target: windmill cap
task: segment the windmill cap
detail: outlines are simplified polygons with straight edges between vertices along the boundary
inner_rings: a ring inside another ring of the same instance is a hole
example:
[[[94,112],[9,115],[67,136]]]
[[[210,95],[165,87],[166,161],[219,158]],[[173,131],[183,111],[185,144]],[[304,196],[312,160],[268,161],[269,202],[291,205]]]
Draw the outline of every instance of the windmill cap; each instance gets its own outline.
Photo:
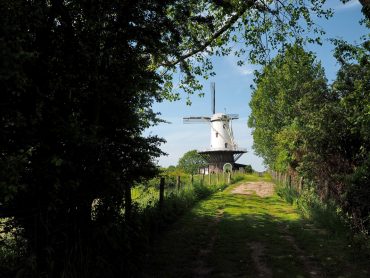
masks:
[[[211,121],[224,120],[229,120],[229,118],[226,114],[222,113],[215,113],[213,116],[212,114]]]

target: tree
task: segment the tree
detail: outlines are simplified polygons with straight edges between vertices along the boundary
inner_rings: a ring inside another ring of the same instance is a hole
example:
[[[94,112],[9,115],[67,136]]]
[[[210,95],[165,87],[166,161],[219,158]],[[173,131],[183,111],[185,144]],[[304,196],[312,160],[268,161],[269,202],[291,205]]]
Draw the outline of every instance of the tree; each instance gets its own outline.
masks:
[[[368,155],[370,151],[370,66],[369,62],[370,54],[370,42],[365,40],[361,45],[351,45],[343,41],[333,41],[336,45],[335,56],[341,65],[336,78],[331,87],[333,98],[327,108],[322,110],[316,122],[310,124],[314,129],[320,131],[320,136],[310,136],[309,141],[311,148],[313,166],[310,170],[317,181],[327,181],[329,196],[337,202],[349,217],[350,222],[357,231],[363,231],[367,233],[370,229],[370,208],[367,200],[370,196],[369,183],[370,160]]]
[[[369,186],[369,163],[370,139],[369,129],[370,123],[369,110],[370,104],[369,69],[370,45],[367,40],[361,45],[351,45],[346,42],[335,40],[336,48],[335,55],[341,65],[336,79],[331,86],[327,87],[323,71],[319,63],[315,62],[313,55],[296,46],[288,48],[285,53],[275,58],[256,78],[256,88],[253,93],[251,103],[252,113],[249,120],[249,125],[253,128],[254,146],[257,152],[263,157],[265,162],[270,168],[280,171],[288,171],[300,174],[315,184],[316,193],[320,195],[321,199],[334,201],[348,217],[355,229],[367,233],[370,229],[370,220],[368,199],[370,195]]]
[[[195,92],[201,90],[202,86],[197,80],[196,76],[201,75],[207,79],[215,74],[210,58],[213,54],[218,56],[232,54],[240,58],[237,65],[242,65],[248,60],[253,63],[266,64],[270,59],[270,53],[278,49],[282,49],[293,41],[302,44],[307,43],[320,43],[320,36],[325,32],[313,22],[312,16],[328,18],[332,16],[332,10],[323,9],[324,1],[311,0],[306,3],[300,0],[264,1],[252,1],[237,0],[235,1],[186,1],[187,5],[182,1],[175,4],[169,9],[169,16],[173,21],[181,37],[175,54],[171,56],[160,55],[153,58],[152,68],[160,70],[165,81],[163,88],[165,95],[171,99],[179,99],[179,92],[175,90],[172,82],[173,74],[181,71],[181,78],[177,87],[189,94],[187,103],[191,103],[189,96]],[[230,46],[229,42],[237,44],[243,43],[245,47],[235,48]]]
[[[315,62],[315,56],[311,53],[306,53],[302,47],[296,45],[291,47],[287,47],[286,51],[275,58],[268,65],[264,67],[262,73],[257,75],[255,82],[256,86],[252,94],[252,98],[250,104],[252,111],[248,123],[249,127],[253,128],[254,148],[257,154],[263,157],[264,163],[272,169],[283,171],[287,170],[289,167],[296,168],[304,152],[305,146],[301,133],[305,126],[306,120],[317,110],[327,97],[327,87],[323,69],[319,63]]]
[[[111,229],[121,221],[123,203],[126,216],[131,213],[130,187],[133,183],[156,174],[157,170],[152,160],[162,153],[158,145],[164,141],[155,136],[143,137],[143,130],[159,120],[150,107],[155,99],[160,99],[160,78],[157,73],[147,70],[150,64],[149,53],[158,53],[167,48],[167,42],[156,41],[167,27],[166,6],[154,2],[140,1],[133,3],[114,1],[81,2],[76,0],[67,2],[55,0],[34,2],[14,1],[1,1],[1,27],[3,36],[0,43],[4,52],[1,61],[0,81],[2,90],[0,115],[1,127],[0,145],[1,205],[16,218],[13,224],[22,231],[27,243],[28,254],[36,259],[36,268],[25,270],[38,276],[44,273],[58,276],[70,255],[77,255],[93,248],[94,237],[101,235],[104,228]],[[95,222],[91,222],[91,203],[98,199],[99,213]],[[153,17],[146,16],[146,12],[153,12]],[[101,236],[100,241],[110,243]]]
[[[178,165],[177,167],[181,169],[186,173],[191,175],[192,181],[193,183],[193,176],[198,173],[200,168],[206,166],[207,164],[203,157],[195,150],[193,150],[186,152],[179,160]]]
[[[122,226],[131,231],[135,228],[130,216],[131,206],[131,185],[156,174],[157,170],[152,160],[162,154],[159,147],[162,140],[155,136],[144,137],[142,133],[144,129],[161,121],[151,109],[152,102],[177,98],[177,93],[173,92],[172,75],[174,71],[184,72],[180,87],[188,93],[202,89],[195,77],[201,75],[207,77],[212,74],[212,64],[202,53],[225,55],[232,52],[226,42],[240,40],[235,32],[243,31],[242,37],[252,48],[249,59],[260,62],[267,57],[268,50],[281,47],[292,37],[302,40],[303,22],[309,27],[314,27],[310,18],[310,10],[319,15],[330,15],[322,9],[321,1],[311,0],[312,6],[307,6],[300,1],[279,1],[272,5],[257,1],[197,1],[193,0],[143,1],[64,1],[60,0],[42,1],[0,0],[0,21],[2,58],[0,62],[0,84],[2,92],[0,98],[0,172],[1,176],[0,199],[3,211],[10,211],[15,218],[13,224],[20,229],[26,239],[28,255],[36,258],[34,273],[39,277],[39,272],[57,276],[65,266],[79,261],[69,257],[92,249],[97,238],[108,246],[116,248],[107,238],[107,232]],[[91,203],[97,201],[98,213],[95,223],[91,219]],[[260,38],[266,34],[270,40],[268,48]],[[116,270],[115,276],[124,269],[105,266],[101,268]],[[89,269],[93,273],[97,265],[92,265]],[[126,220],[121,218],[124,209]],[[125,264],[115,263],[123,268]],[[96,246],[96,256],[100,255]]]

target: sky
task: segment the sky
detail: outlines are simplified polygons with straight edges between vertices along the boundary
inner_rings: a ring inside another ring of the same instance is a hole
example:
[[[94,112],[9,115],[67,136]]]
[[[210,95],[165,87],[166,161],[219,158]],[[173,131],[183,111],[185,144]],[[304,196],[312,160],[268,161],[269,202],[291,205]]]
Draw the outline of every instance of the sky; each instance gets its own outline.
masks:
[[[193,149],[200,150],[210,147],[210,124],[183,124],[182,118],[188,116],[208,116],[212,114],[211,105],[210,82],[216,82],[216,112],[223,112],[239,114],[239,119],[233,121],[234,138],[239,147],[245,148],[249,151],[239,159],[237,163],[248,164],[258,171],[262,171],[266,169],[261,158],[255,155],[252,147],[253,141],[251,131],[246,124],[251,111],[249,105],[252,91],[250,87],[253,83],[253,71],[258,66],[247,64],[241,67],[236,64],[238,58],[231,56],[211,58],[214,66],[215,76],[207,80],[200,79],[205,97],[199,97],[195,94],[191,98],[192,106],[186,105],[186,95],[183,95],[181,100],[173,102],[154,103],[153,110],[161,113],[161,118],[171,123],[169,124],[163,123],[157,126],[152,127],[145,131],[146,135],[157,135],[168,141],[161,146],[163,151],[169,155],[158,158],[158,165],[164,167],[177,164],[180,157],[186,152]],[[321,20],[316,22],[326,31],[322,46],[308,46],[307,50],[313,51],[324,68],[329,84],[334,80],[339,66],[332,54],[334,47],[327,38],[340,38],[350,42],[359,41],[361,36],[369,33],[367,29],[358,22],[363,18],[361,11],[361,6],[358,0],[353,0],[346,4],[342,4],[339,0],[327,0],[327,6],[334,9],[335,15],[328,20]]]

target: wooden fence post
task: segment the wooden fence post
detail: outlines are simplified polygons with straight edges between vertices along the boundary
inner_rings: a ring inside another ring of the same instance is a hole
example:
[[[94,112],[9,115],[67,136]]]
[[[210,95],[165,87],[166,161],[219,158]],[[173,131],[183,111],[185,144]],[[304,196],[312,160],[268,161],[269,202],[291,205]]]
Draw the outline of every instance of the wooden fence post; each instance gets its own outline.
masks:
[[[291,184],[292,180],[291,181],[291,176],[289,173],[287,177],[288,181],[288,185],[290,189],[291,188]]]
[[[217,172],[217,186],[219,183],[219,172]]]
[[[160,179],[160,189],[159,187],[160,191],[159,189],[160,196],[159,194],[159,203],[160,209],[163,205],[164,197],[164,193],[165,179],[166,178],[162,177]]]
[[[209,185],[211,185],[211,172],[208,173]]]
[[[283,181],[284,186],[288,185],[287,184],[287,174],[285,173],[284,172]]]
[[[228,172],[228,184],[230,184],[231,180],[231,172]]]
[[[283,183],[282,178],[283,180],[283,176],[282,172],[279,172],[279,183],[282,184]]]
[[[205,174],[203,171],[201,179],[201,184],[204,185]]]

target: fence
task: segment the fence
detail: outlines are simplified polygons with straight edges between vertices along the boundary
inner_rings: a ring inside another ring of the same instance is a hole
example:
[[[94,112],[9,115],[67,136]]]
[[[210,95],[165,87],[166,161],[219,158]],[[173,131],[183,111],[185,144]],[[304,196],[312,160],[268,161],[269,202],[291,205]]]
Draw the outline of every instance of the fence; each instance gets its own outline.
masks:
[[[303,177],[299,177],[298,175],[292,175],[288,173],[274,171],[270,171],[270,173],[274,181],[278,183],[279,185],[283,185],[296,190],[300,193],[303,191],[306,182]]]
[[[148,184],[134,187],[132,189],[133,201],[142,207],[158,204],[161,207],[167,198],[188,194],[190,195],[194,193],[193,191],[199,189],[214,191],[220,188],[224,185],[230,184],[235,173],[234,173],[213,173],[208,175],[200,174],[192,176],[178,175],[177,176],[169,175],[162,176],[150,181]]]
[[[209,185],[207,186],[225,184],[230,184],[231,182],[232,172],[227,172],[229,173],[212,173],[207,175],[207,179],[204,177],[206,176],[204,173],[198,176],[201,178],[197,181],[203,186],[207,184]],[[165,177],[161,177],[160,179],[159,186],[159,206],[162,208],[165,197],[165,185],[166,181]],[[178,191],[181,191],[186,185],[186,183],[182,183],[181,178],[181,176],[176,176],[176,187]],[[190,186],[193,186],[194,182],[194,176],[191,176],[191,181]]]

